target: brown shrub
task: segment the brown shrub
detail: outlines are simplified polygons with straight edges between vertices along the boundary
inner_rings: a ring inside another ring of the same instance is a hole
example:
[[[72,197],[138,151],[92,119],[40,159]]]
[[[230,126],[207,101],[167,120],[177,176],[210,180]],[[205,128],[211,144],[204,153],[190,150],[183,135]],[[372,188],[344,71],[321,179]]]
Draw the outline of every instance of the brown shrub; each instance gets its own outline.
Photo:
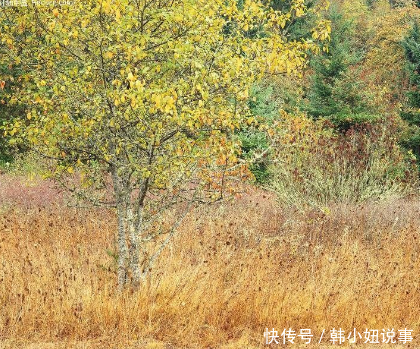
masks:
[[[382,120],[373,125],[368,123],[352,126],[344,132],[333,132],[324,120],[314,121],[303,116],[292,116],[284,115],[284,120],[280,125],[282,134],[275,150],[275,159],[270,168],[272,189],[276,192],[281,202],[298,207],[316,207],[321,208],[337,202],[358,203],[373,200],[380,200],[404,196],[418,190],[418,172],[414,162],[412,154],[408,154],[398,145],[398,121],[391,118]]]

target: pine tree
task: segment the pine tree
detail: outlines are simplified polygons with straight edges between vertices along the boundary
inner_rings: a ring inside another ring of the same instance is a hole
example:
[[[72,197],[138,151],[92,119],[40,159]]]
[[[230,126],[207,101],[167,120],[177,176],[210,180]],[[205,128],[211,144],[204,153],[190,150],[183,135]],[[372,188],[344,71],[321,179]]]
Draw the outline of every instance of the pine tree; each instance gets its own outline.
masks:
[[[332,23],[332,27],[331,40],[328,47],[328,51],[312,59],[312,64],[313,74],[308,92],[306,96],[307,102],[305,108],[309,115],[315,118],[327,117],[339,127],[346,129],[355,123],[369,121],[373,118],[371,115],[368,101],[363,91],[363,83],[357,75],[357,65],[363,57],[363,53],[356,49],[352,41],[352,23],[344,19],[337,8],[330,9],[329,18]]]
[[[406,38],[403,40],[402,44],[405,53],[407,70],[409,75],[410,88],[407,94],[407,106],[403,110],[401,114],[402,118],[407,121],[410,126],[410,131],[408,137],[403,142],[404,145],[413,151],[417,158],[420,159],[420,29],[419,24],[415,22]]]
[[[263,84],[253,86],[250,92],[250,98],[248,102],[249,107],[252,117],[257,119],[262,118],[265,124],[269,125],[272,124],[273,120],[278,117],[280,108],[282,107],[281,102],[277,97],[273,86]],[[243,125],[242,128],[238,134],[242,145],[242,156],[245,158],[251,158],[256,154],[266,151],[269,145],[266,132],[257,130],[252,124],[250,125]],[[255,177],[256,182],[260,184],[265,183],[268,179],[268,171],[269,157],[263,157],[249,165],[251,171]]]

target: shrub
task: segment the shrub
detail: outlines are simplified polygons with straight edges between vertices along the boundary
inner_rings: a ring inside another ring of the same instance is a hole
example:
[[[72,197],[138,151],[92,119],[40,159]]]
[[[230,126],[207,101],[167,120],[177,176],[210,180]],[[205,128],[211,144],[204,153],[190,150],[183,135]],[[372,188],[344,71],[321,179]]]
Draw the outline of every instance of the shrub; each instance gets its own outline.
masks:
[[[5,172],[12,175],[19,177],[35,178],[36,177],[42,178],[42,177],[46,176],[46,170],[49,165],[48,160],[35,152],[30,150],[20,153],[15,153],[12,161],[5,163],[4,168]]]
[[[379,200],[387,197],[405,195],[413,188],[416,183],[415,161],[412,154],[404,152],[398,145],[397,136],[398,125],[394,119],[384,119],[375,124],[367,123],[356,125],[342,133],[334,131],[329,121],[322,120],[314,121],[303,116],[292,117],[286,115],[280,125],[282,133],[275,149],[275,160],[269,170],[271,178],[270,187],[275,191],[282,202],[299,207],[311,206],[324,207],[335,202],[356,203],[368,200]]]
[[[341,132],[345,132],[353,128],[357,128],[359,124],[360,125],[365,125],[372,124],[372,125],[376,123],[381,122],[382,118],[380,115],[371,114],[371,113],[362,112],[360,113],[355,113],[351,114],[343,113],[339,113],[335,115],[330,116],[330,120],[334,125],[337,130]]]

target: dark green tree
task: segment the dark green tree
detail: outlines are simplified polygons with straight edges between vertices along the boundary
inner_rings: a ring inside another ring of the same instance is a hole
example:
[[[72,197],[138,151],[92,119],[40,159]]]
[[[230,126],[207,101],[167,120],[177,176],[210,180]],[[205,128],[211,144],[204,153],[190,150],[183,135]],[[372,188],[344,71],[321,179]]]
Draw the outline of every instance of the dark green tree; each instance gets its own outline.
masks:
[[[281,101],[275,92],[274,86],[265,84],[255,85],[250,92],[250,98],[248,102],[252,117],[267,125],[272,124],[273,120],[279,116],[279,110],[282,105]],[[257,154],[264,153],[269,145],[269,141],[265,132],[260,131],[252,125],[243,125],[241,130],[238,135],[242,143],[242,154],[244,158],[252,158]],[[257,183],[262,184],[268,180],[268,171],[269,155],[267,152],[266,156],[260,157],[258,155],[258,161],[256,161],[251,164],[250,169],[254,176]]]
[[[412,150],[416,156],[420,161],[420,25],[415,21],[410,31],[402,42],[405,54],[410,87],[407,93],[407,102],[401,113],[402,118],[407,121],[410,127],[408,135],[403,141],[403,145]]]
[[[352,22],[344,19],[337,7],[332,7],[328,14],[328,18],[332,24],[331,40],[328,46],[328,51],[312,58],[311,65],[313,72],[310,82],[309,88],[306,94],[306,102],[304,108],[312,117],[317,118],[325,117],[329,119],[341,129],[346,129],[357,123],[369,121],[376,118],[371,115],[368,98],[364,92],[363,83],[359,76],[358,63],[363,59],[363,52],[358,49],[352,40]]]

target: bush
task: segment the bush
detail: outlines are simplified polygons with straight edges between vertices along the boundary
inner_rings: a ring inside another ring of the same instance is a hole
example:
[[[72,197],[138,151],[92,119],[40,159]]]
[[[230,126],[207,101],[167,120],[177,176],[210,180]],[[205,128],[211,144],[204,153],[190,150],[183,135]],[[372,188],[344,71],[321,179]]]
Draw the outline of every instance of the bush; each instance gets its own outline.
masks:
[[[22,176],[30,178],[40,177],[44,177],[46,174],[46,170],[49,164],[47,159],[38,154],[30,150],[22,153],[15,153],[12,161],[6,162],[3,165],[3,169],[8,173],[17,176]]]
[[[281,202],[298,207],[312,206],[323,207],[335,202],[357,203],[369,200],[378,200],[393,196],[401,196],[406,194],[414,187],[417,178],[413,156],[403,151],[398,145],[397,136],[398,124],[393,120],[384,120],[375,124],[366,123],[353,126],[344,133],[334,132],[329,121],[322,120],[314,121],[303,116],[294,117],[286,116],[280,126],[282,133],[275,151],[276,158],[269,170],[271,179],[270,186],[277,194]]]
[[[382,118],[380,115],[371,114],[371,113],[362,112],[360,113],[356,113],[352,114],[342,113],[330,116],[330,120],[333,124],[336,129],[341,132],[345,132],[354,128],[358,128],[360,124],[361,125],[373,125],[379,122],[381,122]]]

